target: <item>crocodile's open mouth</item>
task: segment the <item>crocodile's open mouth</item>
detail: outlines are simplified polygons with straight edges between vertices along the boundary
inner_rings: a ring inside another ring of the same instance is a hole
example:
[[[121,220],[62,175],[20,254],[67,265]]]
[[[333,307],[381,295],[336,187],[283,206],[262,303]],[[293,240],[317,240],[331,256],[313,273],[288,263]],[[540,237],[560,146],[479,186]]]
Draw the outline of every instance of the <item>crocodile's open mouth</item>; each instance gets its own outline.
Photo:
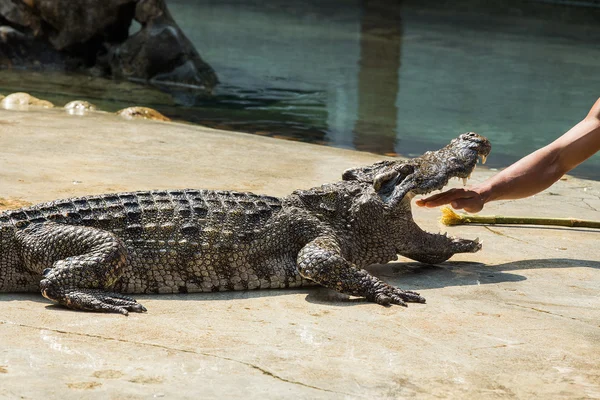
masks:
[[[469,132],[461,135],[446,146],[440,150],[427,152],[419,157],[404,161],[383,161],[366,167],[351,169],[344,172],[343,180],[357,180],[365,182],[372,182],[374,188],[385,203],[391,206],[399,203],[407,195],[425,194],[441,189],[446,186],[451,178],[463,179],[464,184],[469,179],[479,160],[484,163],[491,150],[491,145],[488,139],[473,132]]]

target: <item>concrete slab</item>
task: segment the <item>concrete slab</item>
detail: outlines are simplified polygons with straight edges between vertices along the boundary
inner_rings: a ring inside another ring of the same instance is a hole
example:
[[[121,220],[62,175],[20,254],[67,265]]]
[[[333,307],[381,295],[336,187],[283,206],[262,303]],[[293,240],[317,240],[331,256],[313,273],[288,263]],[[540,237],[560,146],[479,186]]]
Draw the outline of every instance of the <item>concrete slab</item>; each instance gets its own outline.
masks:
[[[391,284],[420,291],[429,303],[387,308],[352,298],[346,298],[322,288],[205,294],[136,296],[150,311],[128,316],[81,313],[58,308],[36,294],[0,294],[0,398],[121,399],[162,398],[304,398],[308,399],[369,398],[600,398],[600,250],[597,231],[582,229],[494,226],[460,226],[446,229],[454,235],[484,239],[484,250],[477,254],[461,255],[434,267],[404,260],[371,268],[372,272]],[[344,168],[376,162],[380,156],[171,123],[127,121],[101,113],[73,117],[59,110],[19,112],[0,111],[0,199],[5,207],[78,195],[126,190],[187,187],[246,190],[281,196],[291,191],[337,180]],[[568,177],[545,192],[527,200],[489,204],[484,213],[573,217],[600,219],[600,183]],[[428,231],[438,231],[439,210],[416,209],[416,221]],[[473,179],[480,181],[494,172],[478,168]]]

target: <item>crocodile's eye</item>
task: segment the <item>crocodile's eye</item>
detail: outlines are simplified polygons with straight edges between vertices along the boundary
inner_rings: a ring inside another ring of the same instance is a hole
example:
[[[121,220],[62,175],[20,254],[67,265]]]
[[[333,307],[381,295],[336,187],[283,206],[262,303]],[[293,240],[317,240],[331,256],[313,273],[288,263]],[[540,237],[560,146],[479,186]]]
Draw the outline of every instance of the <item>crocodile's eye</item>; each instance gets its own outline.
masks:
[[[354,170],[350,169],[347,170],[342,173],[342,179],[347,181],[350,180],[356,180],[357,178],[357,176]]]
[[[403,164],[399,170],[400,173],[405,176],[413,173],[415,168],[413,165]]]

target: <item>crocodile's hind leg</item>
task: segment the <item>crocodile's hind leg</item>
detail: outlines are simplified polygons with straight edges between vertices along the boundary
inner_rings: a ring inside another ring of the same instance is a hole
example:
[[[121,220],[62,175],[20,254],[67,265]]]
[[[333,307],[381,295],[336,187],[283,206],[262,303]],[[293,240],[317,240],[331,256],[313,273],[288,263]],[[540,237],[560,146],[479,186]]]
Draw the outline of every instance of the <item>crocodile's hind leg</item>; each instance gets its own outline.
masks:
[[[367,300],[383,305],[395,304],[406,306],[406,302],[412,302],[425,303],[425,299],[415,292],[403,290],[385,283],[365,270],[358,267],[342,257],[338,244],[333,240],[326,238],[318,238],[305,246],[300,252],[297,259],[297,268],[301,275],[331,289],[350,295],[366,297]]]
[[[64,306],[78,310],[121,313],[126,315],[128,311],[145,312],[145,308],[133,299],[118,293],[105,291],[112,286],[120,276],[126,262],[127,252],[122,242],[110,232],[88,227],[64,225],[50,222],[33,224],[17,232],[16,237],[20,243],[23,261],[29,270],[42,272],[44,278],[40,284],[43,296]]]

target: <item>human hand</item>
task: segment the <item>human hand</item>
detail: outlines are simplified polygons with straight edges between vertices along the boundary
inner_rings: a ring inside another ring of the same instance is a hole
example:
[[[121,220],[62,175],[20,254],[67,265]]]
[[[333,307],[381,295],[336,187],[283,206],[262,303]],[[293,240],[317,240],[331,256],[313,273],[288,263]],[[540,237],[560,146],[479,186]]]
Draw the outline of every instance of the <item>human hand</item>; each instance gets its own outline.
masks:
[[[484,201],[481,195],[477,191],[472,189],[455,188],[426,198],[417,200],[416,204],[421,207],[426,207],[431,208],[446,204],[450,204],[455,209],[463,209],[468,212],[475,213],[481,211],[484,205]]]

